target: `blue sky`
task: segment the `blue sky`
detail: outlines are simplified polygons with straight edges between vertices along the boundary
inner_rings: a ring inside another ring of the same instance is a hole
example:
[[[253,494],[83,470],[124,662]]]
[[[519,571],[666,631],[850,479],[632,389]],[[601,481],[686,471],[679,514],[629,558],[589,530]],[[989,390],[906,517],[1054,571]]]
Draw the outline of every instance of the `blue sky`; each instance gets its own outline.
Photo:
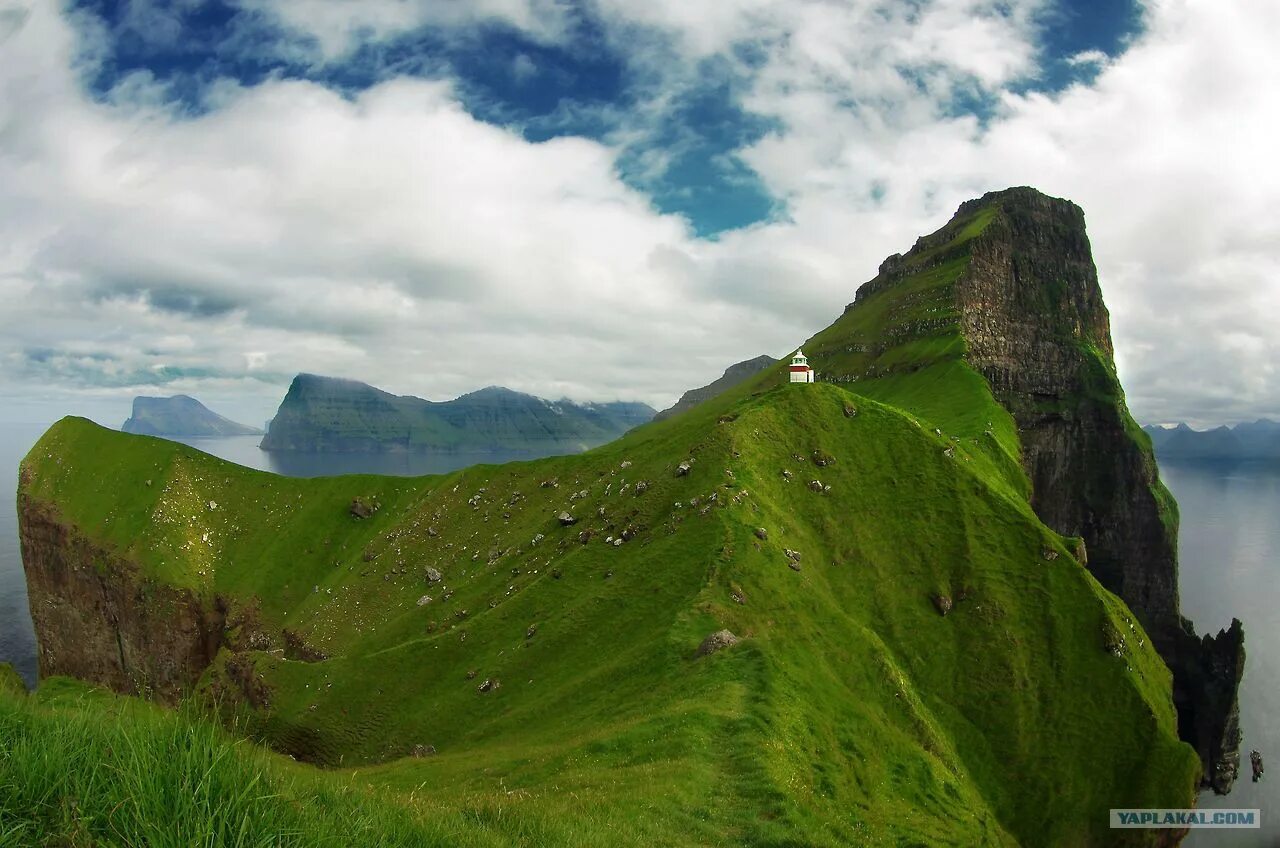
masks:
[[[1076,201],[1086,210],[1130,403],[1142,421],[1228,422],[1280,413],[1280,343],[1266,317],[1280,310],[1280,238],[1274,206],[1280,183],[1268,142],[1278,129],[1280,10],[1247,0],[842,0],[655,0],[640,5],[622,0],[86,0],[70,4],[0,0],[0,118],[0,405],[10,417],[44,420],[72,411],[123,419],[133,394],[189,393],[249,422],[268,418],[294,372],[324,372],[438,399],[494,383],[553,397],[642,399],[661,406],[735,362],[765,352],[781,356],[832,320],[884,258],[941,225],[965,198],[1026,183]]]
[[[627,130],[634,113],[647,100],[672,94],[661,90],[665,80],[608,37],[600,11],[584,1],[566,4],[569,19],[562,40],[550,44],[501,19],[484,22],[464,33],[431,24],[408,28],[385,39],[363,41],[341,56],[317,58],[318,39],[289,29],[261,10],[225,0],[174,5],[166,10],[133,0],[78,0],[70,8],[91,16],[107,32],[105,58],[85,79],[89,90],[102,99],[129,73],[146,72],[168,88],[166,95],[190,111],[204,111],[206,87],[227,77],[251,86],[273,77],[309,80],[352,95],[394,76],[454,80],[462,104],[480,120],[515,128],[530,142],[561,136],[583,136],[607,143]],[[619,175],[648,196],[659,210],[686,216],[699,236],[707,237],[786,214],[785,205],[733,154],[774,128],[773,120],[742,108],[737,93],[748,81],[753,51],[767,51],[767,44],[735,44],[733,62],[714,56],[697,63],[694,78],[619,159]],[[1037,64],[1009,86],[1019,92],[1055,92],[1096,75],[1098,62],[1077,60],[1083,56],[1115,58],[1142,29],[1141,6],[1134,0],[1073,0],[1046,5],[1035,12]],[[971,113],[988,120],[994,107],[990,93],[965,85],[946,106],[950,114]],[[657,173],[645,167],[646,153],[671,156]],[[280,51],[281,43],[297,43],[301,49]]]

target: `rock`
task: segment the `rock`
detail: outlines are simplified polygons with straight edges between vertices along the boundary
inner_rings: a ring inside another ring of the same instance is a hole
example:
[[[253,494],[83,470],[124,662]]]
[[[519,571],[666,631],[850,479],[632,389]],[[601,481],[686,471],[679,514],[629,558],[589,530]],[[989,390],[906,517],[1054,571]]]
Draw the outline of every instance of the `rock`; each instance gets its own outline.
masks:
[[[425,745],[420,744],[413,746],[409,754],[415,758],[419,758],[436,755],[436,750],[433,745]]]
[[[1069,548],[1073,556],[1080,565],[1088,566],[1088,555],[1084,539],[1080,537],[1075,537],[1069,540]]]
[[[416,603],[418,607],[424,606],[432,601],[431,596],[427,595],[423,595],[418,599]]]
[[[429,526],[427,530],[428,536],[433,538],[438,536],[438,530],[433,526]]]
[[[943,455],[949,458],[954,458],[955,454],[955,450],[953,446],[949,446],[942,451]]]
[[[810,490],[819,493],[823,493],[823,485],[820,481],[815,479],[809,482],[808,487]]]
[[[1055,561],[1058,557],[1058,552],[1046,546],[1042,551],[1043,558],[1047,561]]]
[[[643,494],[647,489],[649,484],[645,481],[638,481],[635,485],[634,491],[636,496]]]
[[[537,544],[545,539],[545,534],[539,533],[533,537],[530,544],[536,546]]]
[[[581,531],[578,537],[578,541],[582,544],[587,544],[592,537],[592,531],[588,529],[588,530]]]
[[[845,402],[843,406],[843,413],[846,418],[850,418],[854,417],[858,414],[858,410],[856,406],[849,402]]]
[[[631,467],[632,463],[628,459],[621,462],[619,467],[622,469],[626,469]]]
[[[1103,621],[1102,630],[1103,649],[1117,658],[1123,658],[1127,648],[1126,640],[1122,632],[1108,619]]]
[[[766,529],[762,527],[758,527],[753,530],[755,537],[763,541],[768,539],[768,533]]]
[[[727,629],[722,629],[707,636],[698,647],[697,656],[704,656],[732,646],[739,642],[739,638]]]
[[[682,462],[677,467],[675,473],[677,477],[682,476],[687,476],[691,469],[691,465],[687,462]]]
[[[213,511],[217,509],[218,505],[216,501],[210,500],[207,505],[209,510]]]
[[[792,472],[784,468],[781,473],[785,481],[790,481],[794,478]]]
[[[945,617],[953,609],[953,603],[951,598],[945,595],[939,594],[934,594],[931,599],[935,607],[941,616]]]
[[[526,631],[526,639],[531,639],[537,632],[538,628],[538,624],[531,624]]]
[[[558,479],[553,478],[542,481],[540,484],[540,488],[558,488]]]
[[[794,571],[798,572],[801,571],[801,566],[799,562],[795,560],[788,560],[788,567]]]
[[[735,590],[730,593],[731,600],[740,605],[745,605],[746,602],[745,597],[740,591]]]
[[[486,678],[477,688],[478,693],[488,693],[499,689],[501,685],[500,681],[496,678]]]
[[[835,457],[820,450],[815,450],[812,455],[811,459],[815,466],[820,467],[826,467],[835,463]]]
[[[441,572],[433,567],[427,567],[425,570],[425,576],[428,582],[433,584],[438,583],[443,579]]]
[[[561,526],[570,526],[576,523],[577,519],[567,512],[562,512],[556,517]]]
[[[374,507],[357,496],[352,502],[349,508],[350,515],[359,520],[370,518],[374,513]]]
[[[466,677],[468,680],[473,679],[478,675],[478,670],[475,669],[467,670]]]
[[[623,542],[623,538],[616,538],[612,543],[614,547],[622,546]]]
[[[800,552],[787,548],[784,551],[784,555],[789,559],[793,561],[798,562],[801,558]]]

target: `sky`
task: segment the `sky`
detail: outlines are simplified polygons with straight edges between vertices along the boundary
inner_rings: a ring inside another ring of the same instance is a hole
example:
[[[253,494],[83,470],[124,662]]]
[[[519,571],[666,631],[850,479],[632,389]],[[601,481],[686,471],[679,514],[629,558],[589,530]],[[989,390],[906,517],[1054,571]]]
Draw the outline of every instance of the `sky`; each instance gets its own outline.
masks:
[[[781,356],[835,319],[884,258],[945,223],[963,200],[1012,185],[1032,185],[1084,208],[1131,409],[1142,423],[1186,421],[1200,427],[1280,415],[1280,169],[1273,150],[1280,121],[1280,3],[1245,0],[456,0],[0,0],[0,419],[44,422],[72,412],[118,425],[136,394],[193,394],[221,413],[258,426],[272,415],[293,375],[303,371],[359,379],[397,393],[444,399],[494,383],[550,398],[643,400],[659,407],[760,352]]]

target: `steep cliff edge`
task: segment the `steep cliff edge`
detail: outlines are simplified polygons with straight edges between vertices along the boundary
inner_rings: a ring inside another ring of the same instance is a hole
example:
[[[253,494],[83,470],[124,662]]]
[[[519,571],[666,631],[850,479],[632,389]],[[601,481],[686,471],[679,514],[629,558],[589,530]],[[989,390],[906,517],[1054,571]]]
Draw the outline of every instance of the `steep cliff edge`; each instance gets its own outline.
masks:
[[[963,203],[947,226],[919,240],[907,254],[888,257],[875,278],[862,286],[840,322],[805,345],[819,371],[869,394],[888,399],[953,429],[985,438],[1019,460],[1028,480],[1031,505],[1046,524],[1066,536],[1083,538],[1089,571],[1133,608],[1173,673],[1182,734],[1200,753],[1207,783],[1219,792],[1228,792],[1238,767],[1237,687],[1243,668],[1243,633],[1239,621],[1215,637],[1199,638],[1178,609],[1177,505],[1161,482],[1148,438],[1131,419],[1115,372],[1109,322],[1080,207],[1029,188],[1013,188]],[[979,374],[1001,409],[985,422],[961,420],[934,399],[928,375],[953,370],[961,363]]]
[[[223,613],[191,590],[144,578],[136,564],[88,538],[79,528],[60,519],[54,506],[19,495],[20,539],[33,625],[39,636],[39,677],[62,675],[93,681],[122,693],[141,695],[172,703],[192,688],[217,653],[223,633]]]

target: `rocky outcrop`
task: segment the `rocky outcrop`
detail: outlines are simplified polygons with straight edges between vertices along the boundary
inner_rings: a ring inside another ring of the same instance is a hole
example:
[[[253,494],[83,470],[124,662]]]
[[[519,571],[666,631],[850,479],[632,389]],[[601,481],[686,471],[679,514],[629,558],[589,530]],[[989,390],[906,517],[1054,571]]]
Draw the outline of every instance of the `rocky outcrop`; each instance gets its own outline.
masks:
[[[19,494],[20,539],[34,629],[39,638],[39,676],[68,675],[119,691],[175,703],[195,682],[219,650],[224,627],[224,615],[215,604],[208,604],[191,591],[144,579],[136,565],[91,542],[77,529],[61,521],[52,507]]]
[[[654,415],[654,420],[662,420],[681,413],[726,391],[779,361],[765,354],[752,359],[737,363],[728,367],[720,378],[705,386],[685,391],[674,405],[661,411]]]
[[[888,257],[876,278],[860,288],[854,305],[912,275],[959,260],[965,265],[951,286],[930,292],[951,302],[914,304],[933,314],[897,330],[919,336],[959,322],[967,362],[985,378],[998,402],[1010,412],[1018,427],[1022,464],[1030,481],[1032,506],[1043,522],[1061,534],[1084,539],[1089,570],[1136,613],[1172,672],[1183,737],[1202,754],[1205,784],[1220,792],[1228,791],[1239,759],[1236,690],[1243,664],[1243,634],[1239,621],[1217,636],[1200,638],[1179,611],[1176,504],[1160,480],[1150,446],[1129,414],[1114,367],[1110,327],[1080,207],[1029,188],[1013,188],[964,203],[946,227],[919,240],[908,254]]]

